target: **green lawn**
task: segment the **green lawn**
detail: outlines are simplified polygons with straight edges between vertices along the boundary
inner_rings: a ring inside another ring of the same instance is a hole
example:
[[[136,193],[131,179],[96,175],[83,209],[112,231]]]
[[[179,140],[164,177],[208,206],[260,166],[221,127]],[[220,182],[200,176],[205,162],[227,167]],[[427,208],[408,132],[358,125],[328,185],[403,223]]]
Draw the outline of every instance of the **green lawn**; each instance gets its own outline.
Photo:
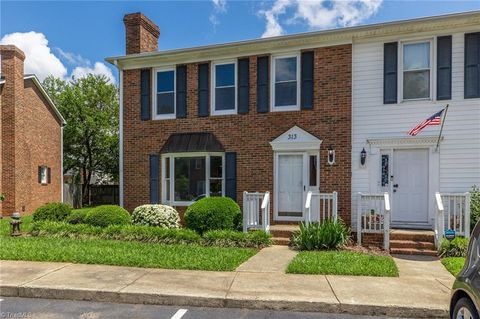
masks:
[[[452,275],[457,276],[460,271],[461,271],[463,267],[465,262],[465,258],[463,257],[447,257],[442,259],[442,263],[445,267]]]
[[[343,275],[366,276],[393,277],[398,277],[398,269],[395,263],[391,257],[387,256],[372,255],[363,253],[347,251],[305,251],[299,253],[289,265],[287,269],[287,273],[304,274],[320,274]]]
[[[21,260],[67,262],[91,264],[100,264],[158,268],[226,271],[232,271],[249,258],[256,254],[257,249],[241,248],[206,247],[193,245],[168,245],[110,240],[90,239],[85,240],[42,237],[9,237],[9,219],[1,219],[0,224],[0,259],[7,260]],[[31,217],[23,217],[22,231],[26,233],[31,227]]]

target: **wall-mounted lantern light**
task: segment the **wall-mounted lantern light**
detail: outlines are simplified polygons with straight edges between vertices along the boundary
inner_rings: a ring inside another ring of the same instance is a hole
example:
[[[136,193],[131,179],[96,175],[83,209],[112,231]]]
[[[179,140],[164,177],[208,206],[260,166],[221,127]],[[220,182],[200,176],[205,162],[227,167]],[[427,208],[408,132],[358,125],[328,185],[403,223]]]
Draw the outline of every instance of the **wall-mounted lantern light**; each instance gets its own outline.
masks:
[[[366,162],[367,154],[366,150],[364,149],[366,148],[363,148],[360,154],[360,162],[362,166],[364,166]]]
[[[330,145],[328,149],[328,163],[329,165],[333,165],[335,162],[335,150],[334,150],[332,145]]]

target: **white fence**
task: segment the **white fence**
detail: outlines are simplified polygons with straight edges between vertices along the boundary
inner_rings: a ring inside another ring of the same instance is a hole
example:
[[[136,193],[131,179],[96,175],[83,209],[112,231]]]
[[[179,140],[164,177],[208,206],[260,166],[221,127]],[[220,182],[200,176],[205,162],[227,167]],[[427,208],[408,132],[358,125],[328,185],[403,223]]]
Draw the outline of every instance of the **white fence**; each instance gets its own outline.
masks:
[[[383,233],[384,241],[384,249],[389,250],[390,215],[390,201],[389,194],[386,192],[382,194],[365,194],[359,193],[357,201],[357,241],[360,246],[362,239],[362,234],[369,233]]]
[[[270,193],[268,192],[260,193],[262,192],[256,192],[250,193],[245,191],[243,194],[243,231],[246,232],[250,229],[261,229],[269,233],[270,223]]]
[[[332,219],[337,222],[338,214],[338,197],[337,192],[327,193],[320,193],[308,191],[305,206],[305,214],[306,212],[305,221],[306,223],[315,222],[321,222],[327,219]]]
[[[441,238],[444,234],[445,230],[454,230],[456,234],[464,237],[469,238],[470,234],[470,192],[462,193],[443,193],[443,194],[436,192],[435,197],[437,212],[437,217],[435,223],[435,230],[436,244],[438,245]]]

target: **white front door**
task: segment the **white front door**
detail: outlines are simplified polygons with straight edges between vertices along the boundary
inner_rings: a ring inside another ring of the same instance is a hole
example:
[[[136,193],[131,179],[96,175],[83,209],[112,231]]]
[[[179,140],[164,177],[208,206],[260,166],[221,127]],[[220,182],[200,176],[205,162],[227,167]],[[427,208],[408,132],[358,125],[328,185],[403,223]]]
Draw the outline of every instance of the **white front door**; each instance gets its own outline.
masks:
[[[278,154],[277,161],[277,212],[278,219],[289,219],[302,218],[303,214],[304,188],[305,188],[304,177],[304,155],[296,153],[294,154]]]
[[[428,149],[401,149],[393,151],[393,171],[392,190],[393,194],[392,199],[392,226],[403,227],[419,227],[428,225],[428,195],[429,169],[428,165],[429,161]]]

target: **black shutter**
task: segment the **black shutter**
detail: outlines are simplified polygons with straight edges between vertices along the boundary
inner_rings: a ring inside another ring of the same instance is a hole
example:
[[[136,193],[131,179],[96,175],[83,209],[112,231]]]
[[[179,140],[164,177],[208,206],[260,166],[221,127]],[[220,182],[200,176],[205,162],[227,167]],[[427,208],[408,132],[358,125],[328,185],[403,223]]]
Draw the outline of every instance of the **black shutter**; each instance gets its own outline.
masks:
[[[225,155],[226,168],[225,166],[226,175],[225,179],[226,181],[225,194],[226,196],[231,198],[236,201],[237,195],[236,197],[237,189],[237,184],[236,177],[237,179],[236,158],[236,152],[227,152]]]
[[[51,182],[51,168],[49,167],[47,167],[47,183],[50,184]]]
[[[238,114],[247,114],[249,111],[249,58],[238,59]]]
[[[452,65],[452,36],[442,36],[437,38],[437,100],[446,100],[451,99],[451,87]]]
[[[41,174],[42,166],[38,166],[38,183],[41,183],[42,182],[41,178]]]
[[[308,110],[313,109],[313,88],[314,88],[313,84],[314,78],[313,80],[314,68],[314,54],[313,50],[308,52],[303,52],[301,55],[301,109],[305,109]]]
[[[480,97],[480,32],[465,34],[465,56],[464,75],[464,98],[475,98]]]
[[[257,60],[257,113],[264,113],[268,112],[269,108],[269,57],[267,56],[265,57],[259,57]]]
[[[181,65],[176,67],[176,118],[187,118],[187,69],[186,65]]]
[[[151,116],[151,107],[150,102],[151,98],[150,95],[151,89],[150,91],[151,85],[151,70],[149,69],[145,69],[141,70],[141,86],[140,90],[141,96],[140,108],[141,108],[141,121],[150,120]]]
[[[198,64],[198,116],[203,117],[210,115],[209,114],[209,63]]]
[[[150,179],[150,202],[151,204],[155,204],[159,203],[159,155],[155,154],[150,154],[149,158],[150,174],[149,173]]]
[[[397,103],[397,68],[398,58],[397,59],[398,51],[398,45],[396,41],[391,43],[385,43],[384,46],[384,104],[393,104]]]

